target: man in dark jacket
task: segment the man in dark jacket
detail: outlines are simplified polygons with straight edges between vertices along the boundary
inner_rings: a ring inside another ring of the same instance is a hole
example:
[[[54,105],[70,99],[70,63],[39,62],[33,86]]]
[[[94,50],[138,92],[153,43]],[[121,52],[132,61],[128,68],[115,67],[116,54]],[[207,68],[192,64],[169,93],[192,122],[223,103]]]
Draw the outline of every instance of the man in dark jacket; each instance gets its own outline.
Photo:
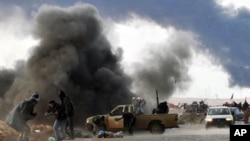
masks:
[[[55,102],[57,101],[52,100],[48,103],[49,105],[47,111],[45,112],[45,116],[47,116],[51,115],[51,114],[55,116],[55,119],[53,127],[54,132],[56,139],[56,141],[62,141],[66,136],[66,132],[67,118],[66,114],[63,109],[61,105],[57,103]]]
[[[125,128],[128,129],[129,135],[133,135],[133,129],[136,123],[136,118],[134,114],[129,112],[125,112],[123,113],[121,118],[115,118],[116,122],[117,121],[121,119],[123,119],[123,122],[124,130]]]
[[[61,104],[63,108],[64,109],[66,114],[68,118],[68,125],[70,132],[70,139],[74,139],[75,138],[74,133],[74,118],[73,120],[75,111],[74,105],[70,97],[65,94],[64,91],[60,90],[58,93],[58,95],[61,101]]]
[[[37,103],[40,99],[39,95],[36,91],[35,93],[33,93],[31,97],[27,99],[20,102],[19,104],[15,106],[7,117],[6,119],[6,123],[13,128],[18,132],[19,132],[19,136],[17,140],[18,141],[27,141],[29,140],[30,128],[27,124],[27,121],[33,119],[35,116],[36,118],[36,113],[32,112],[34,111],[34,107],[38,104]]]

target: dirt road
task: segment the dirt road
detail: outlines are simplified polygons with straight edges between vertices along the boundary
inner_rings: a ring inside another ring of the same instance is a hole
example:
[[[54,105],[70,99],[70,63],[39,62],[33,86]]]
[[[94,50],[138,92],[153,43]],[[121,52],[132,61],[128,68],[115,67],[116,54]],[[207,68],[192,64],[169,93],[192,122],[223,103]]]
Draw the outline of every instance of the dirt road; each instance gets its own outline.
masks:
[[[128,136],[125,131],[125,133],[123,138],[107,138],[103,139],[93,138],[84,138],[75,139],[75,141],[94,141],[103,140],[122,141],[171,141],[229,141],[229,128],[213,128],[206,130],[204,126],[204,124],[196,124],[194,125],[182,125],[178,128],[175,128],[166,130],[164,134],[160,135],[153,135],[148,132],[142,132],[136,131],[133,136]]]

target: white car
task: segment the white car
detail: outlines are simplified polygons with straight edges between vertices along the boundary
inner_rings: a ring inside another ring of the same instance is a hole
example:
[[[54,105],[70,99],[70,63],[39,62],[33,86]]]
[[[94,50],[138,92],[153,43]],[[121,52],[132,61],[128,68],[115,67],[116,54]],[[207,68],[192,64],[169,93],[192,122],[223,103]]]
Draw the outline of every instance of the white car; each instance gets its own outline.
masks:
[[[233,124],[233,116],[229,107],[225,106],[212,106],[214,107],[209,107],[206,114],[205,121],[205,127],[206,129],[210,127],[218,127],[231,126],[229,125]]]

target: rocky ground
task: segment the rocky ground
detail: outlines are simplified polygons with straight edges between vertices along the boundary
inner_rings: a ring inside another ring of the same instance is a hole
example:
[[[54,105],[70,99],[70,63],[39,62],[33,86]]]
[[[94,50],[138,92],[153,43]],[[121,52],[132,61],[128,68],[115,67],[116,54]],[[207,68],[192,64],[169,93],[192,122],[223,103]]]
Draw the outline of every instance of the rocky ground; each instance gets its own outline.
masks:
[[[51,126],[43,125],[35,125],[30,127],[32,127],[31,137],[30,141],[47,141],[48,137],[49,136],[53,136],[53,130]],[[4,121],[0,120],[0,141],[15,141],[17,139],[18,135],[18,133],[13,129],[7,125]]]
[[[129,136],[126,132],[123,138],[109,138],[101,139],[93,137],[94,138],[78,138],[74,141],[95,141],[99,140],[118,141],[154,141],[152,140],[159,141],[229,141],[229,128],[217,128],[206,130],[204,126],[204,124],[185,124],[178,127],[180,128],[167,129],[164,134],[157,135],[153,135],[151,134],[147,131],[135,131],[135,133],[133,136]]]
[[[204,131],[204,125],[199,123],[203,115],[202,114],[188,113],[183,113],[183,111],[176,110],[172,110],[172,112],[177,113],[181,113],[181,118],[179,122],[181,128],[172,129],[168,130],[162,135],[152,135],[145,131],[144,133],[137,133],[133,136],[124,135],[124,138],[112,139],[103,139],[106,140],[124,140],[124,141],[128,140],[137,141],[142,140],[147,141],[158,140],[156,141],[165,140],[171,140],[171,141],[175,140],[182,141],[182,140],[187,141],[196,141],[217,140],[224,141],[229,140],[229,135],[228,131],[220,130],[213,132],[213,130],[207,131]],[[54,136],[52,126],[50,125],[45,125],[41,124],[37,125],[31,124],[32,130],[31,134],[30,141],[47,141],[49,136]],[[0,120],[0,141],[15,141],[18,135],[18,133],[7,125],[6,125],[4,121]],[[90,140],[100,140],[92,136],[92,134],[84,130],[84,127],[80,127],[77,131],[78,137],[75,141]],[[198,101],[201,99],[188,99],[190,100],[184,99],[177,98],[169,100],[175,104],[181,103],[183,102],[192,103],[192,101]],[[223,103],[227,100],[206,100],[206,103],[210,105]],[[197,131],[203,131],[205,132],[200,132],[196,135]],[[2,115],[3,111],[0,111],[1,115]]]
[[[184,113],[180,121],[180,128],[167,129],[165,133],[161,135],[153,135],[151,134],[147,131],[136,131],[134,135],[135,136],[130,136],[125,133],[123,138],[119,138],[99,139],[94,136],[89,132],[85,131],[84,128],[76,130],[77,138],[75,141],[81,141],[108,140],[112,140],[116,141],[120,140],[125,141],[129,140],[130,141],[142,141],[140,140],[149,141],[155,140],[159,141],[168,140],[175,141],[173,140],[184,141],[206,141],[213,140],[228,141],[229,139],[229,134],[228,129],[224,130],[212,131],[214,130],[207,131],[205,130],[204,125],[205,124],[200,124],[200,120],[202,116],[198,114]],[[53,138],[53,130],[51,126],[47,125],[31,125],[32,129],[30,140],[31,141],[47,141],[48,137],[52,136]],[[17,137],[17,132],[7,125],[6,124],[5,122],[0,120],[0,141],[15,141]],[[215,139],[210,139],[213,138]]]
[[[74,141],[94,141],[98,140],[127,141],[150,141],[154,140],[161,141],[199,141],[229,141],[229,128],[217,129],[206,130],[203,123],[200,123],[201,118],[205,115],[201,114],[193,113],[186,113],[179,109],[173,109],[169,112],[180,113],[180,118],[179,122],[180,128],[167,129],[164,134],[160,135],[153,135],[146,131],[136,131],[134,135],[130,136],[124,132],[124,138],[110,138],[100,139],[93,136],[91,132],[86,131],[84,127],[80,127],[76,129],[77,137]],[[33,124],[29,123],[32,129],[31,135],[30,137],[30,141],[47,141],[49,137],[53,137],[54,135],[52,125],[37,124]],[[6,124],[4,121],[0,120],[0,141],[14,141],[17,139],[18,133]],[[220,101],[221,104],[225,101]],[[177,101],[181,101],[179,98]]]
[[[229,128],[218,128],[206,130],[203,124],[193,123],[195,124],[182,124],[179,128],[167,129],[164,134],[158,135],[153,135],[151,134],[147,131],[135,131],[134,135],[133,136],[129,136],[125,131],[124,133],[124,137],[122,138],[97,138],[93,136],[89,133],[82,130],[82,138],[78,137],[73,141],[95,141],[99,140],[116,141],[150,141],[154,140],[161,141],[214,141],[228,141],[229,139]],[[43,125],[33,127],[33,130],[31,134],[30,141],[47,141],[49,136],[53,136],[53,131],[51,127]],[[8,127],[5,123],[1,121],[0,124],[1,131],[0,134],[0,141],[15,141],[17,137],[17,133],[12,129]]]

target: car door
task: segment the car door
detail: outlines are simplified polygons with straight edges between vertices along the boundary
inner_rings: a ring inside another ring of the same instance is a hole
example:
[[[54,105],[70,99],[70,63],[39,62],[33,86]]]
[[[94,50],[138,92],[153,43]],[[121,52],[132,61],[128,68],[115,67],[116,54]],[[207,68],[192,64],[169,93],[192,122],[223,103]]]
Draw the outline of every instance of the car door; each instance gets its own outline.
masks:
[[[123,128],[123,122],[122,115],[124,112],[124,108],[127,106],[122,105],[121,106],[117,106],[116,108],[111,111],[108,117],[108,120],[109,128],[115,129],[116,128],[118,129]],[[119,120],[114,120],[116,119],[121,119]]]

